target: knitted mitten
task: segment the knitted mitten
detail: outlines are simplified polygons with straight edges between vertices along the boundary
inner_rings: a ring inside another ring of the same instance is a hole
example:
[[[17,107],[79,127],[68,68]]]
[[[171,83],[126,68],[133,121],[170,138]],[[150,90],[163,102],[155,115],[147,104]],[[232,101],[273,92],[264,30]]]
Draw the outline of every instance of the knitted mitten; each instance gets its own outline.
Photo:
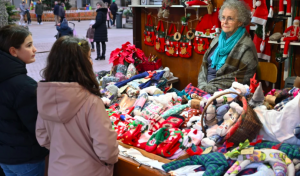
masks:
[[[184,117],[183,117],[179,115],[173,115],[169,116],[163,123],[162,121],[160,128],[162,127],[169,128],[167,129],[172,128],[180,128],[184,121],[185,120]]]
[[[156,150],[156,152],[157,154],[165,157],[169,157],[173,156],[176,151],[181,147],[182,147],[183,137],[183,133],[180,131],[175,131],[171,132],[169,137],[164,141],[160,144],[158,146]]]

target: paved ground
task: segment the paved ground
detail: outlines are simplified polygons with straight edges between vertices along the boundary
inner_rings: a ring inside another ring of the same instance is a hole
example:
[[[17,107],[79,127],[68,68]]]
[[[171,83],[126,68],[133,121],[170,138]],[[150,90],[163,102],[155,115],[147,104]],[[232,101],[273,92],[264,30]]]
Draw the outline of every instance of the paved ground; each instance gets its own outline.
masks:
[[[28,75],[37,81],[41,80],[40,72],[45,66],[46,61],[48,54],[55,40],[54,36],[57,32],[53,22],[44,22],[43,25],[39,25],[35,22],[33,22],[29,29],[32,33],[33,39],[34,44],[37,49],[37,52],[42,52],[36,54],[36,62],[31,64],[27,65]],[[94,71],[106,70],[110,70],[112,64],[109,64],[108,61],[110,53],[115,49],[119,47],[124,43],[128,41],[132,43],[133,39],[133,34],[132,29],[119,29],[113,28],[108,30],[108,42],[106,43],[107,47],[106,56],[106,60],[102,61],[94,60]],[[87,29],[88,29],[90,21],[85,21],[77,22],[76,20],[75,24],[76,24],[75,28],[77,32],[79,38],[85,38]],[[96,53],[92,51],[92,58],[96,58]],[[125,20],[123,19],[123,25]]]

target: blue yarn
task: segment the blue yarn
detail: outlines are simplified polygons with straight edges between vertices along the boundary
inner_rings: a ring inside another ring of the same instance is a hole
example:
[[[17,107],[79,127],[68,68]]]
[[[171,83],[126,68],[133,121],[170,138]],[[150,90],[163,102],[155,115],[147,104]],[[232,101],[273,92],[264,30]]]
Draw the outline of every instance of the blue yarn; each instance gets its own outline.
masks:
[[[218,45],[214,52],[213,56],[211,57],[212,63],[211,67],[213,68],[217,68],[215,69],[218,70],[225,64],[226,59],[228,55],[239,40],[245,32],[246,31],[244,27],[239,27],[237,31],[230,37],[227,40],[226,37],[226,33],[222,31],[220,35]]]

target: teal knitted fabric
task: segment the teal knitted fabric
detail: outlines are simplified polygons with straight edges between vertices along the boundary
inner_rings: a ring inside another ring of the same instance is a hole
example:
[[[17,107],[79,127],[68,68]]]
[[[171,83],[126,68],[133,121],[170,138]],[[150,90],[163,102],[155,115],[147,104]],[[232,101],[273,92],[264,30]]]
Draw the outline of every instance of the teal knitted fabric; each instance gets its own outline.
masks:
[[[239,40],[243,35],[245,32],[245,28],[243,27],[239,27],[237,31],[230,37],[227,40],[226,37],[226,33],[222,31],[219,38],[218,45],[214,52],[213,56],[211,57],[212,63],[211,67],[213,68],[217,68],[215,69],[218,70],[225,64],[226,59],[228,55]]]

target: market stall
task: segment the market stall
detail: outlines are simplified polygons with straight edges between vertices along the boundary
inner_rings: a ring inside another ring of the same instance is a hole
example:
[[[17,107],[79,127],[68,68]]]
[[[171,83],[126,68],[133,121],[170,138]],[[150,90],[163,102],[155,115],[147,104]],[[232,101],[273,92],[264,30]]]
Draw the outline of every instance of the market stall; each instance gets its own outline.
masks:
[[[249,174],[266,175],[295,175],[300,174],[300,93],[300,78],[295,79],[294,84],[290,87],[267,90],[262,84],[270,84],[259,80],[265,72],[260,71],[253,75],[248,85],[240,83],[237,78],[228,88],[218,90],[212,93],[205,92],[197,87],[197,77],[201,63],[201,58],[213,38],[219,35],[220,29],[218,18],[218,9],[214,10],[210,1],[200,1],[195,4],[186,1],[187,9],[180,5],[168,4],[157,12],[153,9],[133,5],[133,12],[143,14],[139,16],[134,16],[135,20],[143,22],[134,24],[134,45],[128,42],[119,47],[111,53],[109,62],[113,64],[111,72],[98,72],[98,79],[102,87],[101,91],[104,96],[102,99],[107,108],[107,112],[112,123],[112,128],[116,131],[120,150],[119,161],[115,166],[114,175],[204,175],[216,176],[223,175],[245,175]],[[266,6],[266,1],[258,1],[262,4],[255,3],[256,10],[253,15],[252,23],[258,26],[252,32],[259,60],[267,62],[272,60],[271,47],[268,40],[278,40],[278,36],[269,34],[266,30],[266,23],[261,23],[253,19],[261,18],[259,13],[262,8],[267,11],[267,18],[272,18],[272,13],[276,13],[276,8]],[[299,21],[296,17],[292,26],[286,30],[299,28]],[[175,12],[175,8],[180,9],[175,16],[167,16]],[[204,7],[208,14],[196,9]],[[179,22],[174,20],[181,14],[183,15]],[[142,31],[138,31],[137,25],[142,27]],[[285,38],[289,38],[291,34],[284,34]],[[160,6],[148,6],[154,8],[160,8]],[[216,2],[217,7],[222,5]]]

